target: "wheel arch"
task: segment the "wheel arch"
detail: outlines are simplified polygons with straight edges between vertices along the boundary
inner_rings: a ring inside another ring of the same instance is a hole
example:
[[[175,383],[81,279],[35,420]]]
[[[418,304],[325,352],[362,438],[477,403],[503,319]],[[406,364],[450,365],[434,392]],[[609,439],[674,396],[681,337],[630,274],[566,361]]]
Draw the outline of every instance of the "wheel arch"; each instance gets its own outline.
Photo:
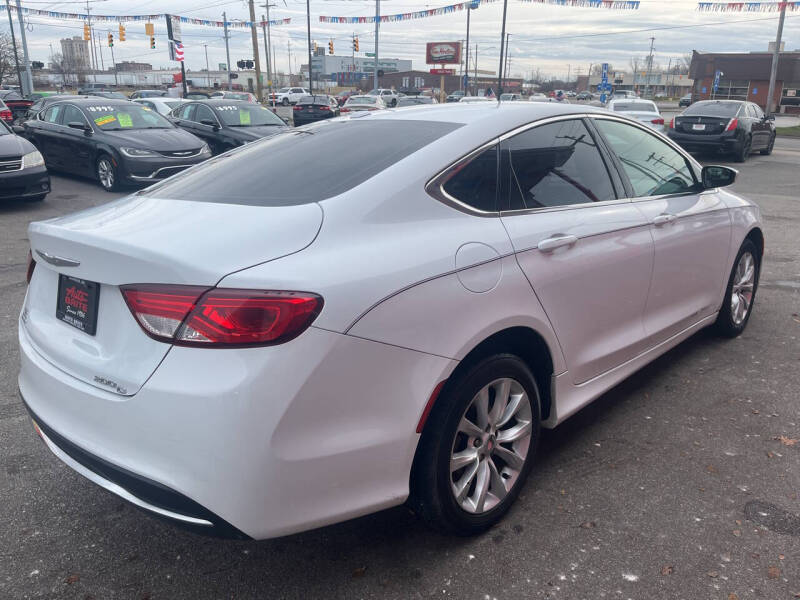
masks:
[[[765,242],[763,232],[760,227],[756,226],[749,230],[745,238],[751,240],[755,244],[758,249],[761,256],[758,258],[763,258],[765,247]]]

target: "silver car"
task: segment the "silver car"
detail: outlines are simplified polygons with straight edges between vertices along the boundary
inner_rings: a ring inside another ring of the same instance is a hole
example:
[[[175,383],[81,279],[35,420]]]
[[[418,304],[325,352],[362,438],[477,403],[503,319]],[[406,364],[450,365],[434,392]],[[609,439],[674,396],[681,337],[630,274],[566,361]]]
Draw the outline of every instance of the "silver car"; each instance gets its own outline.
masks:
[[[620,113],[632,118],[657,131],[663,132],[665,123],[664,119],[655,103],[649,100],[640,99],[614,98],[607,104],[607,109],[616,113]]]

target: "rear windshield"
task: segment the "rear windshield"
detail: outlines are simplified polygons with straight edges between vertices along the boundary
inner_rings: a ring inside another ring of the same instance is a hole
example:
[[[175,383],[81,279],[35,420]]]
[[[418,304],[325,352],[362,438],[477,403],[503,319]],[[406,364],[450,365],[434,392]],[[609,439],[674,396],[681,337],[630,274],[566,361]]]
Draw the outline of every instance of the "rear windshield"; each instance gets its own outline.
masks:
[[[652,112],[657,113],[658,111],[654,103],[647,101],[625,102],[619,102],[615,101],[613,104],[613,110],[616,112],[628,112],[632,111],[645,112]]]
[[[298,104],[317,104],[328,105],[329,101],[328,97],[324,96],[304,96],[299,100]]]
[[[718,117],[731,117],[735,116],[741,106],[741,103],[735,102],[725,102],[711,101],[709,102],[699,102],[692,105],[684,111],[683,115],[694,115]]]
[[[406,157],[461,126],[456,123],[404,120],[361,119],[363,120],[328,121],[283,133],[245,146],[230,155],[214,158],[186,172],[140,192],[147,197],[260,206],[291,206],[320,201],[350,190]]]
[[[359,96],[357,97],[351,97],[347,100],[347,104],[376,104],[376,98],[371,96]]]

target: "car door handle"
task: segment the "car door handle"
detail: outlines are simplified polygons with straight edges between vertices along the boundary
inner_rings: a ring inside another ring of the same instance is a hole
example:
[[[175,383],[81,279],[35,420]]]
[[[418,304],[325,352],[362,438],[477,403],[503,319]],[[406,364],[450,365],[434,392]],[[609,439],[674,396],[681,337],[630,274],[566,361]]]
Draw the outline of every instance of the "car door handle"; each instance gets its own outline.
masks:
[[[673,221],[678,217],[672,214],[662,214],[657,216],[653,220],[653,224],[656,226],[662,226],[669,223]]]
[[[573,235],[557,235],[540,241],[537,246],[538,250],[545,252],[551,252],[558,248],[575,244],[579,239]]]

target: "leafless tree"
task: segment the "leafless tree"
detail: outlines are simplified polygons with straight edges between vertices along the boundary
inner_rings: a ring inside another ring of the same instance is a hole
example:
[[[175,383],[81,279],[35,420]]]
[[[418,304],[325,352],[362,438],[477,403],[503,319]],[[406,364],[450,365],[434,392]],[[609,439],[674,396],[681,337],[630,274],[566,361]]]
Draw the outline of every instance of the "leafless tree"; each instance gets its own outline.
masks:
[[[631,57],[629,60],[629,66],[631,71],[634,75],[638,73],[644,69],[645,62],[639,57]]]
[[[0,35],[0,84],[7,83],[16,79],[17,77],[16,64],[14,58],[14,50],[10,34],[3,31]],[[19,58],[19,51],[17,55]]]
[[[75,62],[59,53],[52,55],[51,63],[51,67],[53,71],[61,76],[62,80],[62,85],[66,87],[72,83],[75,78],[80,79],[79,69]]]
[[[592,67],[590,75],[594,75],[597,76],[602,75],[602,63],[592,64]],[[613,65],[609,62],[608,69],[609,74],[613,73],[614,69]]]

